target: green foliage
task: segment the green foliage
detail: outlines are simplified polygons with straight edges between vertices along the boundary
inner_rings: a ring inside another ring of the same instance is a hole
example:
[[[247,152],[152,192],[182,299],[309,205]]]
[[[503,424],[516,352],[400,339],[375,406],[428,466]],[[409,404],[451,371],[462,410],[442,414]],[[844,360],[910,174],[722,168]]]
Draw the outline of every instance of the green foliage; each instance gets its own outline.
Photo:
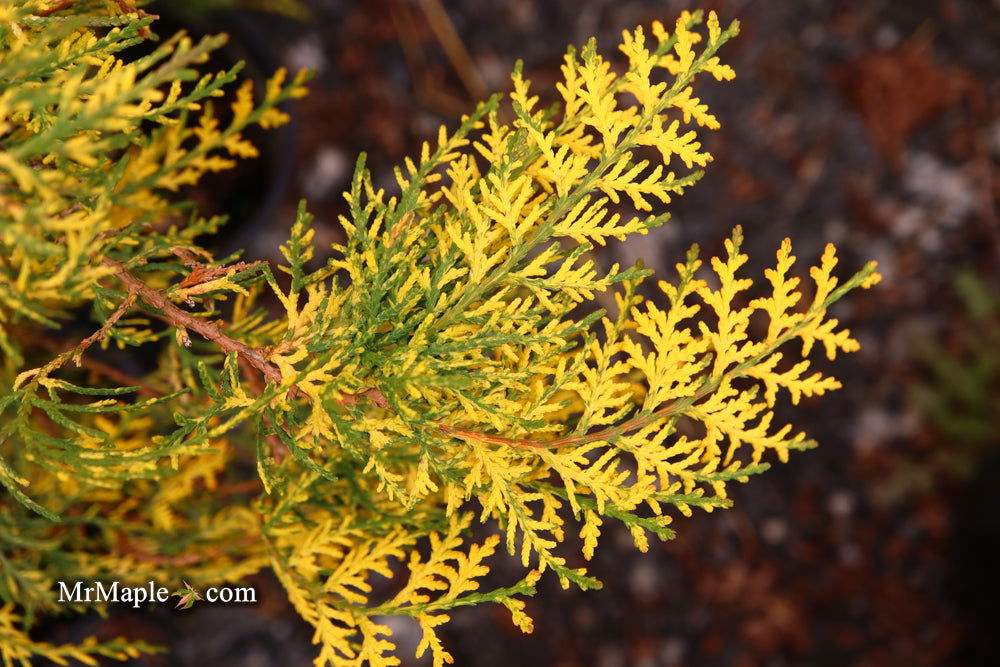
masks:
[[[273,126],[287,119],[276,106],[303,93],[304,76],[275,75],[256,103],[248,83],[237,89],[229,123],[221,126],[211,106],[239,69],[201,76],[195,68],[222,39],[167,38],[150,57],[124,62],[115,54],[147,37],[151,21],[125,2],[0,3],[0,345],[3,351],[0,403],[0,598],[26,611],[21,630],[9,607],[0,621],[0,651],[11,660],[50,649],[24,639],[36,614],[65,612],[55,601],[54,581],[120,578],[125,585],[153,580],[211,587],[272,568],[298,612],[316,628],[317,664],[399,664],[379,616],[401,613],[418,621],[436,666],[452,660],[434,632],[454,607],[489,602],[505,605],[520,628],[531,631],[522,600],[547,570],[567,586],[595,587],[600,583],[570,563],[561,545],[578,532],[583,556],[590,559],[607,522],[624,524],[639,548],[672,536],[671,513],[728,506],[727,485],[767,469],[766,457],[813,445],[803,434],[772,422],[780,393],[795,402],[839,387],[837,380],[809,370],[811,350],[821,347],[829,358],[858,346],[826,310],[849,290],[877,282],[873,263],[843,283],[832,275],[837,260],[832,245],[809,272],[813,285],[801,290],[787,239],[759,297],[750,298],[738,228],[705,272],[695,247],[652,299],[639,289],[647,270],[598,267],[589,250],[663,224],[668,216],[652,211],[696,182],[708,160],[696,132],[720,126],[693,92],[699,73],[725,81],[735,74],[714,55],[738,30],[685,11],[670,33],[660,23],[622,35],[628,69],[618,74],[592,43],[564,58],[560,108],[542,109],[517,67],[509,107],[494,96],[397,170],[398,193],[376,189],[361,157],[347,199],[346,240],[319,266],[308,213],[301,207],[279,266],[214,258],[196,243],[222,221],[201,218],[174,192],[257,152],[241,135],[249,125]],[[134,379],[93,359],[92,346],[149,349],[166,340],[155,371]],[[481,592],[479,582],[500,544],[530,569],[509,587]],[[83,308],[96,331],[82,341],[47,344]],[[617,313],[593,305],[598,292],[611,292]],[[110,655],[132,650],[116,644],[92,649]],[[381,577],[399,579],[390,589],[375,587]],[[496,521],[498,535],[472,525]]]
[[[959,306],[945,335],[934,339],[922,337],[911,343],[912,358],[920,375],[907,389],[908,404],[919,413],[930,427],[931,439],[930,448],[916,453],[906,453],[894,464],[888,478],[878,487],[877,496],[884,502],[893,502],[948,484],[964,482],[973,476],[987,457],[997,451],[1000,415],[1000,302],[994,283],[969,268],[956,274],[952,287]]]
[[[988,440],[997,433],[996,427],[1000,413],[1000,394],[995,390],[1000,384],[1000,355],[996,352],[1000,346],[1000,299],[985,280],[969,269],[956,274],[954,289],[964,310],[961,322],[961,335],[947,348],[940,343],[927,340],[920,341],[917,345],[919,359],[928,371],[927,381],[915,385],[911,391],[911,401],[952,443],[976,443]]]

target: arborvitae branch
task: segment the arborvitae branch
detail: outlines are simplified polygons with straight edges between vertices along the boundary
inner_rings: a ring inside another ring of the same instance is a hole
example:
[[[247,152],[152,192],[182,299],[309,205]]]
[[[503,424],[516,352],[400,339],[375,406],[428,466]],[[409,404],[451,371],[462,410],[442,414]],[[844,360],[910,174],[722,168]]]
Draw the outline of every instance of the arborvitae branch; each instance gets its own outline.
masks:
[[[298,612],[316,628],[320,664],[397,664],[381,615],[402,614],[417,620],[437,667],[452,659],[434,632],[454,606],[492,602],[505,606],[520,629],[531,630],[522,599],[548,569],[566,586],[598,587],[583,567],[571,567],[560,546],[577,534],[584,559],[593,557],[606,522],[623,524],[639,549],[673,536],[672,516],[730,506],[727,489],[813,442],[776,421],[776,401],[823,394],[840,383],[809,368],[815,346],[831,357],[859,346],[826,310],[850,290],[878,282],[873,264],[843,283],[832,274],[838,259],[831,245],[808,274],[815,285],[804,291],[786,239],[752,301],[739,228],[705,272],[695,247],[653,298],[639,287],[650,272],[640,267],[600,269],[591,250],[667,222],[663,206],[695,183],[710,160],[697,135],[720,124],[693,92],[705,73],[721,81],[735,76],[715,55],[739,26],[723,30],[714,14],[682,13],[670,32],[660,24],[623,33],[624,68],[615,68],[591,43],[563,60],[560,108],[540,108],[518,66],[506,110],[495,95],[397,169],[397,196],[378,190],[360,158],[349,192],[344,241],[316,271],[311,219],[303,204],[282,253],[289,280],[280,283],[265,262],[217,263],[195,240],[216,231],[222,220],[181,216],[176,191],[257,152],[243,132],[286,122],[281,104],[303,94],[306,76],[277,72],[257,98],[246,83],[234,93],[224,126],[212,106],[238,76],[239,67],[205,77],[196,69],[225,38],[167,37],[150,56],[123,62],[126,49],[146,38],[152,18],[128,2],[0,2],[0,388],[0,532],[0,655],[6,660],[124,657],[149,647],[116,643],[61,648],[34,641],[26,633],[35,614],[57,610],[54,582],[105,577],[211,586],[273,569]],[[84,356],[96,342],[142,353],[164,338],[153,370],[138,378]],[[518,583],[483,592],[480,583],[501,543],[529,569]],[[93,312],[95,333],[64,345],[52,333],[81,312]],[[390,599],[371,595],[375,576],[401,578]],[[88,383],[64,361],[73,358],[90,370]],[[750,317],[767,320],[767,332],[753,333]],[[681,419],[701,426],[678,433]]]

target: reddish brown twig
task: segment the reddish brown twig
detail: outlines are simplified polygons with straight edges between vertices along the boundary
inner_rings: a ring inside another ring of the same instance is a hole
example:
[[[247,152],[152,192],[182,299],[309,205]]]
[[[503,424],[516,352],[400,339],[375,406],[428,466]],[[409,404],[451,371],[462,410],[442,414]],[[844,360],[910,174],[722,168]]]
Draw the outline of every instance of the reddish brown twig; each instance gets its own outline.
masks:
[[[149,14],[140,8],[134,6],[125,0],[116,0],[116,3],[123,14],[136,14],[141,18],[150,17],[154,19],[159,18],[158,16]],[[143,37],[150,38],[152,35],[147,26],[140,29],[139,34]]]
[[[121,263],[106,258],[102,263],[115,269],[115,274],[125,285],[130,292],[134,290],[140,299],[163,314],[151,313],[163,319],[173,326],[192,330],[204,338],[220,346],[224,351],[237,353],[238,357],[258,371],[269,381],[280,385],[283,380],[280,370],[266,359],[261,349],[249,346],[226,335],[217,325],[202,318],[198,318],[176,306],[159,291],[151,287],[127,270]],[[359,396],[364,396],[380,407],[388,407],[388,401],[378,388],[370,388],[358,394],[344,394],[336,401],[342,405],[351,405],[359,402]],[[294,385],[289,389],[292,394],[311,400],[311,398]]]
[[[67,8],[73,4],[75,0],[63,0],[63,1],[54,6],[44,10],[39,11],[36,16],[43,17],[47,17],[55,13]]]
[[[194,331],[207,340],[211,341],[227,352],[234,352],[263,374],[269,380],[277,384],[283,382],[280,370],[265,359],[261,350],[247,345],[224,334],[215,324],[204,319],[195,317],[172,303],[159,291],[151,287],[128,271],[122,263],[106,258],[102,263],[115,269],[115,274],[126,286],[129,291],[133,291],[147,304],[160,311],[170,324]]]
[[[171,252],[183,261],[185,266],[192,269],[180,284],[180,288],[188,288],[214,279],[226,275],[230,270],[244,271],[267,263],[263,261],[245,262],[239,262],[227,265],[211,267],[196,259],[192,250],[199,252],[211,261],[211,255],[205,251],[198,248],[186,248],[178,246],[170,247]]]
[[[124,14],[136,14],[141,18],[148,18],[159,19],[158,15],[149,14],[140,8],[134,6],[125,0],[115,0],[120,11]],[[75,0],[62,0],[61,2],[47,9],[38,12],[36,16],[43,17],[48,17],[73,5]],[[147,38],[153,37],[148,27],[142,27],[139,32],[142,37]]]
[[[227,483],[217,486],[212,492],[215,496],[238,495],[248,493],[257,493],[263,489],[260,479],[254,478],[239,482]]]
[[[106,321],[96,332],[68,350],[59,354],[43,366],[31,372],[34,377],[45,376],[49,373],[61,367],[68,359],[76,357],[77,365],[80,366],[80,355],[95,342],[104,338],[107,333],[134,304],[136,295],[130,287],[127,296]]]
[[[195,263],[191,271],[180,284],[180,288],[188,288],[214,279],[226,275],[230,270],[243,271],[266,263],[263,261],[256,261],[254,262],[240,262],[229,265],[210,267],[200,263]]]
[[[136,300],[136,294],[134,290],[130,288],[126,297],[101,327],[99,330],[79,343],[75,348],[69,351],[76,357],[76,362],[78,366],[80,357],[92,344],[101,340],[106,336],[108,332],[131,308],[134,304]]]
[[[212,559],[225,554],[226,550],[221,547],[213,547],[203,551],[173,556],[165,556],[150,552],[130,542],[122,532],[117,532],[117,549],[124,555],[131,556],[141,561],[153,564],[157,566],[180,567],[187,567],[203,561]],[[246,536],[239,540],[233,541],[236,546],[247,546],[260,540],[260,535],[252,534]]]
[[[115,381],[124,386],[139,386],[138,393],[156,397],[166,396],[166,392],[146,385],[146,379],[137,378],[114,367],[92,358],[80,355],[77,359],[78,365],[94,373],[108,378]],[[70,354],[76,347],[64,351],[65,344],[55,340],[35,331],[31,331],[12,325],[6,326],[22,340],[29,341],[57,354]]]

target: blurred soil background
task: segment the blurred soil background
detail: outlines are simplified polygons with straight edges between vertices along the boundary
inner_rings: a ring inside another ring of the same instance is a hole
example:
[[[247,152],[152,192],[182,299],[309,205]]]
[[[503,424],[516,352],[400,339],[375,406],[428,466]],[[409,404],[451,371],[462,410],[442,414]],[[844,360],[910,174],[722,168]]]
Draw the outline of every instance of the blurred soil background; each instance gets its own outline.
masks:
[[[675,520],[678,538],[638,554],[625,530],[606,529],[589,571],[606,583],[601,591],[564,591],[547,576],[527,609],[536,621],[533,635],[520,635],[505,610],[486,606],[456,611],[444,634],[458,666],[586,666],[999,665],[998,633],[987,620],[1000,599],[1000,240],[997,164],[1000,153],[1000,3],[995,0],[830,1],[824,0],[719,0],[699,5],[742,23],[742,34],[719,54],[738,72],[733,83],[703,81],[698,93],[723,125],[701,137],[714,158],[701,182],[669,206],[674,218],[662,228],[600,255],[602,263],[643,261],[665,279],[692,242],[714,255],[737,223],[744,227],[752,275],[760,276],[783,237],[791,237],[801,266],[817,261],[825,242],[837,243],[844,275],[877,258],[885,280],[874,290],[850,295],[835,311],[862,343],[862,351],[828,366],[845,388],[786,412],[786,417],[822,444],[734,490],[735,509]],[[152,8],[191,30],[233,32],[232,56],[249,58],[251,73],[281,65],[316,69],[311,95],[297,103],[294,126],[268,141],[263,158],[224,182],[194,193],[204,204],[235,214],[226,247],[247,247],[250,258],[274,260],[302,196],[316,215],[320,246],[339,239],[343,198],[358,153],[366,150],[375,179],[393,188],[391,168],[492,91],[507,91],[509,72],[518,57],[541,99],[553,102],[564,48],[596,36],[602,53],[616,59],[621,30],[658,19],[669,26],[688,2],[661,0],[309,0],[310,17],[300,21],[250,12],[183,15],[174,8]],[[173,647],[174,655],[135,662],[149,665],[311,665],[311,633],[295,616],[276,582],[260,577],[257,606],[197,607],[189,612],[127,615],[116,611],[100,633],[138,635]],[[431,664],[411,658],[420,634],[416,625],[391,618],[404,666]],[[489,584],[507,585],[519,569],[513,561],[498,565]]]

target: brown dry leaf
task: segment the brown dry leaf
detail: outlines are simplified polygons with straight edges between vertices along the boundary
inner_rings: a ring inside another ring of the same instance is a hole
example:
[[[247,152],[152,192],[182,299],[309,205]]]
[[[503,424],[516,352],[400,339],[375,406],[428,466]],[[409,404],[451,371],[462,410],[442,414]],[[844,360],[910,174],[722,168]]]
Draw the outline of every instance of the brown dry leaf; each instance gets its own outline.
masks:
[[[960,102],[972,83],[971,75],[960,68],[939,66],[934,60],[929,44],[908,42],[889,50],[868,51],[860,55],[857,60],[835,72],[834,76],[848,98],[861,114],[876,149],[885,159],[898,166],[902,151],[916,129],[934,119],[946,109]]]

